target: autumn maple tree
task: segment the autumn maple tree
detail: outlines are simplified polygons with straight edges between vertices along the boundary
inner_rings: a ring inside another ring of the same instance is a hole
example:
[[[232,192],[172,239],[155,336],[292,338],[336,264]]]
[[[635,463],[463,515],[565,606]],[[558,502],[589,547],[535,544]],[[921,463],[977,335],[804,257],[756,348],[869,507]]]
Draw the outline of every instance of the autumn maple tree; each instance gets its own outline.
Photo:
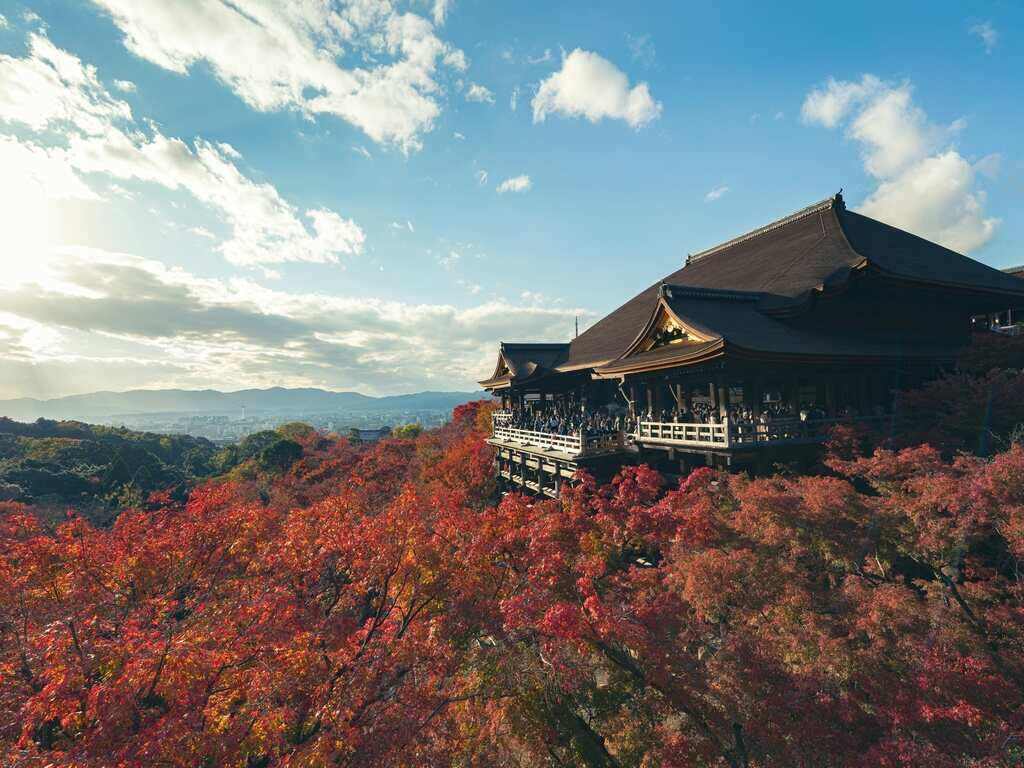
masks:
[[[1024,449],[1009,439],[984,456],[957,451],[966,443],[897,445],[866,434],[837,434],[820,472],[757,478],[700,469],[673,485],[647,466],[626,468],[605,487],[585,477],[558,501],[496,494],[488,435],[489,406],[461,406],[445,428],[358,447],[339,437],[294,429],[288,439],[302,448],[296,461],[254,463],[194,490],[185,504],[159,493],[103,529],[73,514],[54,528],[24,507],[7,503],[0,512],[0,758],[8,766],[776,766],[1005,766],[1024,761],[1024,628],[1018,563],[1024,554]]]

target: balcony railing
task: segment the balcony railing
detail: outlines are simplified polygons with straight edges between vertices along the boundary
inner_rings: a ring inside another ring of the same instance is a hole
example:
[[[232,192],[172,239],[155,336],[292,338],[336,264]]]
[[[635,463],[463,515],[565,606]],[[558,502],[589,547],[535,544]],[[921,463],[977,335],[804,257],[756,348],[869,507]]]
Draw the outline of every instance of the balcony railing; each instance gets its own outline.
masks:
[[[656,444],[695,448],[718,449],[729,449],[788,444],[814,443],[823,441],[831,428],[838,424],[861,423],[882,426],[891,420],[892,416],[829,418],[801,420],[795,417],[775,419],[767,423],[735,422],[725,419],[720,423],[689,423],[640,421],[634,433],[608,433],[590,436],[557,434],[516,428],[508,425],[508,420],[498,420],[497,415],[493,422],[492,437],[502,442],[575,456],[601,454],[622,450],[627,442]]]
[[[638,425],[635,438],[639,442],[649,441],[668,442],[691,445],[697,447],[727,447],[729,443],[729,432],[727,423],[715,424],[693,423],[658,422],[641,421]]]
[[[775,445],[787,443],[811,443],[823,441],[831,428],[839,424],[859,423],[880,426],[890,421],[892,416],[875,417],[852,417],[811,419],[803,420],[795,418],[774,419],[766,423],[746,422],[731,423],[727,418],[716,424],[661,422],[639,422],[635,438],[638,443],[651,442],[692,447],[723,448],[750,447],[761,445]]]
[[[568,454],[573,456],[611,452],[622,449],[622,435],[618,433],[605,434],[589,436],[557,434],[515,428],[495,421],[492,430],[492,438],[505,443],[514,443],[522,446]]]

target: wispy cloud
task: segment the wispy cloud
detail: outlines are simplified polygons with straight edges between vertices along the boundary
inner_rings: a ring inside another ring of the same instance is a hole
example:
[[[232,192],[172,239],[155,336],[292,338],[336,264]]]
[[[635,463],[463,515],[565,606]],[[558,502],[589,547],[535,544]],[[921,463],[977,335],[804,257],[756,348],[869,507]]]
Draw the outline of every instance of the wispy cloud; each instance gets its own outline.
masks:
[[[493,94],[487,87],[474,83],[470,83],[465,93],[466,101],[493,104],[495,104],[495,99]]]
[[[482,169],[477,171],[476,171],[474,175],[479,185],[483,186],[487,184],[489,176],[488,172]]]
[[[240,386],[320,386],[389,393],[428,388],[469,388],[490,364],[498,341],[503,335],[553,341],[564,337],[574,315],[592,316],[585,310],[552,304],[489,300],[460,310],[448,304],[406,303],[363,297],[271,290],[247,279],[209,279],[136,256],[81,248],[61,250],[49,263],[47,280],[19,285],[0,284],[0,397],[26,393],[57,395],[106,387],[169,386],[216,387],[228,380]],[[466,280],[461,286],[472,296],[480,294],[475,283]]]
[[[165,69],[182,75],[201,63],[250,107],[261,112],[292,110],[307,116],[332,115],[362,130],[372,141],[412,152],[422,148],[422,136],[433,128],[442,108],[442,78],[465,71],[468,65],[464,52],[439,38],[437,30],[450,12],[450,0],[434,0],[431,20],[386,2],[371,1],[337,5],[333,3],[267,3],[257,10],[219,0],[192,0],[188,17],[202,22],[184,23],[180,5],[162,0],[94,0],[121,30],[125,46],[134,54]],[[342,65],[337,51],[346,50],[361,64],[349,70]]]
[[[513,193],[518,193],[527,191],[532,188],[532,182],[530,176],[526,175],[521,175],[509,178],[504,180],[497,186],[496,190],[500,195],[508,192]]]
[[[991,54],[998,44],[999,38],[999,33],[990,21],[986,21],[981,23],[973,25],[969,30],[970,34],[979,38],[983,45],[987,54]]]
[[[730,191],[730,186],[722,185],[713,188],[707,193],[704,198],[706,202],[712,202],[721,198]]]
[[[55,45],[43,34],[30,32],[26,57],[0,56],[0,119],[23,126],[30,137],[2,136],[5,151],[20,158],[18,164],[5,164],[5,188],[40,188],[38,179],[45,179],[47,187],[39,192],[51,198],[72,197],[85,198],[92,194],[86,179],[100,175],[111,181],[136,181],[190,194],[194,200],[217,214],[231,233],[217,249],[234,264],[251,266],[294,261],[337,263],[341,257],[362,252],[366,234],[355,222],[321,206],[298,211],[269,183],[252,179],[238,166],[242,156],[230,145],[197,138],[190,143],[163,134],[155,123],[135,119],[129,104],[112,96],[100,82],[97,70]]]
[[[359,145],[353,145],[351,148],[353,152],[367,159],[373,160],[373,157],[369,150],[363,146]]]
[[[656,50],[650,35],[649,34],[637,35],[632,35],[627,33],[626,36],[627,45],[631,53],[632,60],[647,68],[649,68],[654,65],[656,57]]]

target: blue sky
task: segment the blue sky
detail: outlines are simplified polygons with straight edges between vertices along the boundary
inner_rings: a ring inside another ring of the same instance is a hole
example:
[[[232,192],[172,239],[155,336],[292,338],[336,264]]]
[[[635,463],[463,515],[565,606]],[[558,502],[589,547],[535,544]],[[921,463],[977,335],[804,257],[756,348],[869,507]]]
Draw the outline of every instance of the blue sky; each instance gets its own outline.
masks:
[[[0,261],[0,396],[51,396],[104,388],[318,386],[380,394],[423,389],[469,389],[491,369],[498,340],[566,340],[578,314],[583,327],[679,265],[687,255],[843,189],[849,205],[1000,267],[1024,262],[1024,130],[1023,7],[1018,3],[795,4],[562,2],[502,4],[480,0],[304,2],[119,0],[59,1],[0,4],[0,225],[9,238]]]

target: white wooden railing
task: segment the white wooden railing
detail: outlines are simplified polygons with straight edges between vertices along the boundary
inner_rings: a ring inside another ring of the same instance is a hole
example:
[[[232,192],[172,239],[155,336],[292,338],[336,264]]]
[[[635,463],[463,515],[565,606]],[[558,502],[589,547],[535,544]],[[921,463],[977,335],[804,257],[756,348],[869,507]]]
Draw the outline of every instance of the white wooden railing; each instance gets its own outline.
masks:
[[[534,447],[544,450],[551,450],[576,455],[582,453],[583,443],[580,435],[568,435],[556,434],[520,429],[495,423],[492,432],[493,438],[505,442],[517,443],[521,445]]]
[[[747,447],[784,443],[817,442],[825,439],[833,426],[844,423],[861,423],[879,426],[891,420],[891,416],[875,417],[850,417],[801,420],[795,417],[770,420],[766,423],[750,422],[731,422],[727,419],[717,424],[661,422],[639,422],[635,437],[637,442],[654,442],[696,447],[726,448],[742,446]]]
[[[619,433],[605,433],[600,435],[556,434],[516,428],[494,421],[492,429],[492,438],[500,441],[573,455],[606,453],[620,450],[623,446],[623,435]]]
[[[720,423],[688,423],[640,421],[632,434],[610,433],[594,436],[567,435],[520,429],[509,426],[506,420],[493,419],[492,437],[502,442],[574,455],[607,453],[622,450],[626,441],[700,448],[722,449],[800,443],[812,443],[824,440],[833,426],[842,423],[865,423],[879,425],[889,422],[892,416],[830,418],[801,420],[795,417],[774,419],[766,423],[734,422],[725,419]]]
[[[637,442],[652,441],[677,443],[702,447],[729,447],[729,432],[727,423],[714,424],[692,423],[658,422],[640,421],[637,428],[636,437]]]

